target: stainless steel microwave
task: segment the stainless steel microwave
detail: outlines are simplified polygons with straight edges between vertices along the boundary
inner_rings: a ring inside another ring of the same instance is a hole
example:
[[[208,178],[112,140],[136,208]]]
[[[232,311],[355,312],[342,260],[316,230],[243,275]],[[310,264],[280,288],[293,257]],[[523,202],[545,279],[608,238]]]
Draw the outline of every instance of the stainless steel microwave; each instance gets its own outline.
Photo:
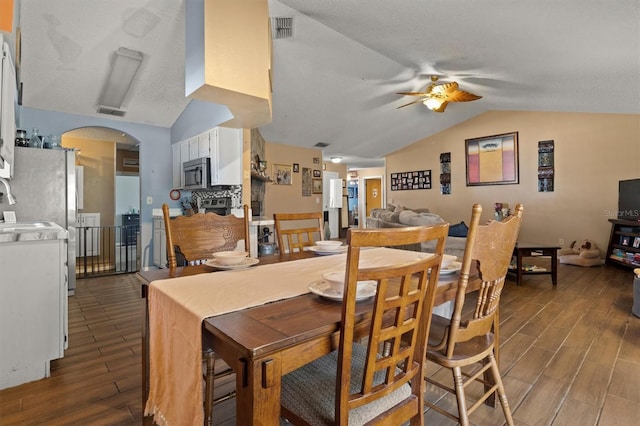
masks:
[[[183,171],[184,177],[183,184],[184,182],[183,188],[188,190],[205,189],[210,186],[210,158],[206,157],[188,161],[183,163]]]

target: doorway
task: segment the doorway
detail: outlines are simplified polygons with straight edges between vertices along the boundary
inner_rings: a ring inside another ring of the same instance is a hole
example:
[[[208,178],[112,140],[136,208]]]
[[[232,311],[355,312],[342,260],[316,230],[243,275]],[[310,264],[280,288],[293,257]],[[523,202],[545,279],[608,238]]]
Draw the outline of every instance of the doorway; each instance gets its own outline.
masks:
[[[139,232],[140,186],[138,141],[127,134],[114,128],[94,127],[84,127],[63,133],[61,139],[63,147],[74,148],[76,153],[76,167],[82,170],[83,182],[78,182],[77,188],[84,188],[77,198],[83,197],[83,202],[78,207],[76,226],[77,230],[77,248],[76,277],[81,278],[89,276],[136,272],[138,268],[140,255],[137,245],[137,237]]]
[[[383,199],[382,186],[382,179],[379,177],[372,177],[368,178],[364,178],[365,194],[364,200],[365,202],[364,211],[365,209],[365,217],[369,217],[372,209],[377,208],[381,208],[383,204],[382,197]]]

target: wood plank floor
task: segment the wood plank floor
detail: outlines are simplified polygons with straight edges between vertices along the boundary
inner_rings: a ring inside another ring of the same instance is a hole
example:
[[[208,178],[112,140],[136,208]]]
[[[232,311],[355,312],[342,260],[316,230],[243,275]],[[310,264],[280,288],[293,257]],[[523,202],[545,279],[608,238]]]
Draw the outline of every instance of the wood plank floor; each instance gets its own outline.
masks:
[[[500,365],[514,418],[517,425],[633,425],[640,419],[640,320],[631,314],[633,276],[630,270],[613,267],[584,268],[560,265],[558,287],[553,289],[549,276],[526,276],[521,287],[508,281],[501,303],[502,352]],[[0,391],[0,425],[138,425],[142,419],[140,360],[142,300],[134,274],[78,280],[76,294],[69,299],[69,348],[62,359],[52,362],[52,377]],[[501,410],[483,406],[471,416],[472,423],[478,425],[499,425],[504,423]],[[216,407],[216,424],[233,425],[234,400]],[[452,409],[456,401],[429,386],[426,397]],[[431,425],[449,425],[455,423],[430,410],[425,413],[425,423]],[[445,372],[428,365],[429,374],[444,376]]]

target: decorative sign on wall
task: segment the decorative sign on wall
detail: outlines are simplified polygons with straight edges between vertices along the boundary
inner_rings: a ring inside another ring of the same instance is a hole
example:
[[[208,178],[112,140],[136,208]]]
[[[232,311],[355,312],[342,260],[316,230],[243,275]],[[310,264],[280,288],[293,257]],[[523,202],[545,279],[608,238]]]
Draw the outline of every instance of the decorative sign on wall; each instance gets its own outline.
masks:
[[[554,140],[538,141],[538,192],[554,192]]]
[[[418,171],[396,173],[391,173],[391,191],[400,190],[408,190],[431,189],[431,170],[424,170]]]
[[[451,152],[445,153],[440,153],[440,178],[441,194],[451,194]]]
[[[303,197],[307,197],[311,196],[312,188],[312,179],[311,170],[312,169],[303,167],[302,170],[302,195]]]

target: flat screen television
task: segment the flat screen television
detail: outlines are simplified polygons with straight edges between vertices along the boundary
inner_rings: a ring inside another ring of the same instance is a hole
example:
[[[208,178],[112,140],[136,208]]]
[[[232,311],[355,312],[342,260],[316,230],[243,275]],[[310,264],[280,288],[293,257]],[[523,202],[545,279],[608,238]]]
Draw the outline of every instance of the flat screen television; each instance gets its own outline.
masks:
[[[618,213],[618,218],[626,220],[640,220],[640,179],[633,179],[629,180],[623,180],[619,181]]]

